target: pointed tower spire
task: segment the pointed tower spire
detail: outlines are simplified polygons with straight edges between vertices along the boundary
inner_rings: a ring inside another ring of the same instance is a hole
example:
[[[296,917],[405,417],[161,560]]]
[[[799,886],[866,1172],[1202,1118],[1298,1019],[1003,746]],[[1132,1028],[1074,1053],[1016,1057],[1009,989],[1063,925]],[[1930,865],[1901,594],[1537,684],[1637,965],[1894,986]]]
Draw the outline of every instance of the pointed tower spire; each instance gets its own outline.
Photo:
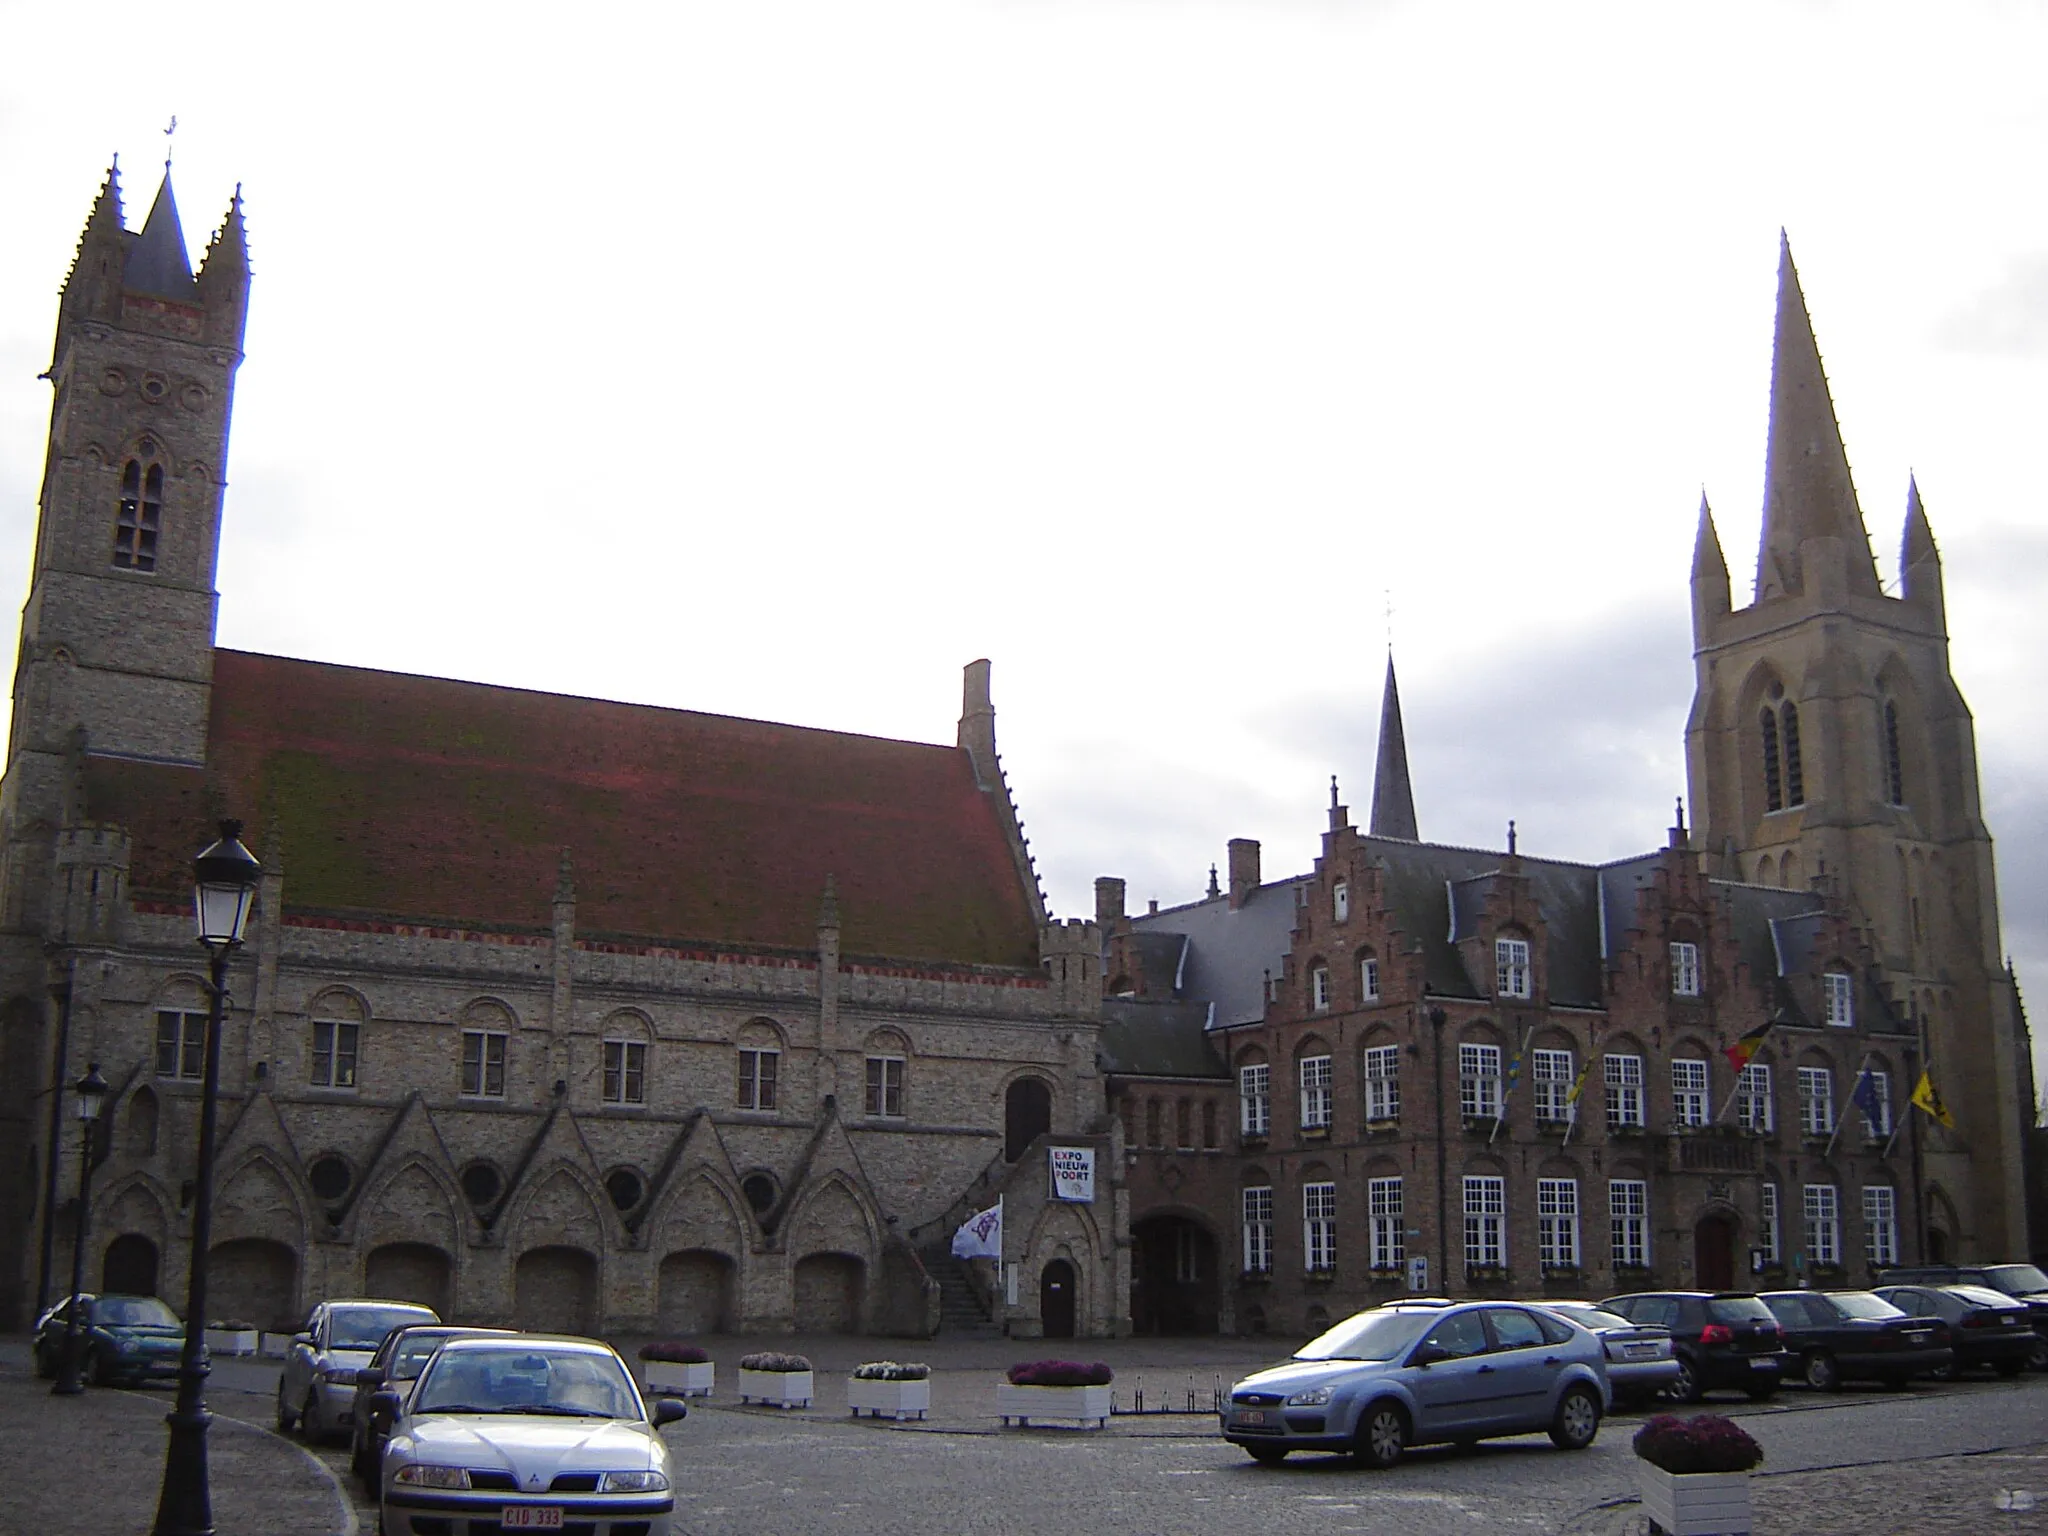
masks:
[[[207,311],[207,339],[240,349],[245,326],[250,272],[240,186],[238,182],[226,216],[208,244],[195,282],[199,299]]]
[[[1369,830],[1371,835],[1413,841],[1420,841],[1405,746],[1405,739],[1393,658],[1390,652],[1387,664]]]
[[[1826,581],[1824,571],[1807,569],[1806,546],[1817,540],[1834,540],[1848,592],[1873,597],[1882,595],[1833,404],[1787,237],[1781,229],[1781,239],[1765,496],[1756,588],[1756,600],[1800,593]],[[1829,558],[1817,549],[1810,558]]]
[[[1909,477],[1909,490],[1900,561],[1901,595],[1905,601],[1930,608],[1938,619],[1945,619],[1945,597],[1941,561],[1917,486],[1917,477]]]
[[[194,297],[192,272],[167,165],[160,187],[142,231],[130,249],[123,277],[124,286],[133,291],[189,302]]]
[[[1706,494],[1703,488],[1699,509],[1699,517],[1691,577],[1695,646],[1704,642],[1713,622],[1731,611],[1730,577]]]

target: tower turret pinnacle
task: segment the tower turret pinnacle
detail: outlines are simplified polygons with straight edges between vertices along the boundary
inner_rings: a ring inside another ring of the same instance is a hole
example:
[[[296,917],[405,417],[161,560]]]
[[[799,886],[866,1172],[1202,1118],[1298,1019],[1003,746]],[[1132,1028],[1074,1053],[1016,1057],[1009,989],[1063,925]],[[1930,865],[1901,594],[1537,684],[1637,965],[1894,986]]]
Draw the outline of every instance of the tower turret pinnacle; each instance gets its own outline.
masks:
[[[1704,640],[1711,622],[1731,612],[1730,577],[1707,497],[1703,489],[1699,511],[1699,518],[1691,577],[1694,637],[1696,645]]]
[[[1405,747],[1405,739],[1393,658],[1388,655],[1369,829],[1371,835],[1419,842],[1420,838]]]
[[[1909,492],[1900,559],[1901,596],[1907,602],[1927,607],[1940,619],[1945,619],[1945,596],[1941,561],[1918,489],[1916,477],[1909,477]]]
[[[207,311],[207,340],[229,344],[240,350],[246,316],[250,269],[239,183],[223,222],[210,240],[195,281],[197,293]]]

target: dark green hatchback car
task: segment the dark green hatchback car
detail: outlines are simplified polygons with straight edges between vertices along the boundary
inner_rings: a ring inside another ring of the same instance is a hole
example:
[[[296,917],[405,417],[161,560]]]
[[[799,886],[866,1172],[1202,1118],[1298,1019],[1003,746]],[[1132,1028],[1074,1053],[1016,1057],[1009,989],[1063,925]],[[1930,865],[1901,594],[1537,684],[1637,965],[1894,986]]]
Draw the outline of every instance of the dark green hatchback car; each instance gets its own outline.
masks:
[[[80,1326],[81,1376],[97,1385],[176,1375],[184,1340],[184,1325],[163,1301],[152,1296],[83,1294],[78,1299],[85,1310]],[[53,1379],[61,1369],[72,1300],[69,1296],[39,1317],[32,1343],[37,1374]]]

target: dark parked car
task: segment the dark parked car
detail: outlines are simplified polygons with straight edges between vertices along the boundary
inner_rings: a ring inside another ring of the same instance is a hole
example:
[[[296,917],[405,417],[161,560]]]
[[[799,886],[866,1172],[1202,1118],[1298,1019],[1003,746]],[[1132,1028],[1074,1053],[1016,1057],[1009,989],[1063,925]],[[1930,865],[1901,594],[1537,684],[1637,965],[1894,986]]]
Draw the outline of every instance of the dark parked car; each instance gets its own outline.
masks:
[[[442,1344],[453,1338],[502,1335],[510,1330],[459,1327],[435,1324],[397,1328],[387,1334],[368,1364],[357,1371],[355,1400],[351,1413],[351,1466],[370,1494],[377,1494],[383,1446],[390,1433],[391,1415],[377,1412],[371,1402],[383,1390],[396,1394],[402,1407],[425,1366]]]
[[[156,1296],[82,1294],[78,1300],[85,1310],[80,1329],[81,1375],[97,1386],[177,1374],[186,1330],[174,1312]],[[38,1319],[32,1346],[36,1372],[46,1378],[55,1377],[61,1369],[72,1300],[69,1296]]]
[[[1917,1376],[1931,1376],[1953,1366],[1948,1324],[1938,1319],[1912,1317],[1869,1291],[1784,1291],[1765,1294],[1762,1299],[1785,1328],[1787,1347],[1799,1358],[1804,1382],[1817,1390],[1836,1391],[1847,1380],[1876,1380],[1897,1388]]]
[[[1912,1317],[1941,1319],[1949,1325],[1956,1370],[1987,1366],[2002,1376],[2016,1376],[2025,1368],[2040,1338],[2033,1330],[2028,1305],[1984,1286],[1962,1285],[1942,1287],[1899,1285],[1878,1288],[1874,1293]]]
[[[1892,1268],[1881,1272],[1877,1279],[1880,1286],[1908,1285],[1935,1286],[1970,1285],[1982,1286],[2026,1303],[2038,1341],[2027,1363],[2036,1370],[2048,1370],[2048,1274],[2030,1263],[2010,1263],[1987,1265],[1931,1265]]]
[[[1793,1358],[1786,1354],[1779,1321],[1753,1293],[1735,1292],[1671,1291],[1628,1294],[1606,1299],[1601,1305],[1640,1324],[1658,1324],[1670,1330],[1682,1371],[1666,1394],[1681,1402],[1697,1402],[1708,1391],[1724,1388],[1741,1389],[1754,1400],[1767,1400],[1777,1389]]]

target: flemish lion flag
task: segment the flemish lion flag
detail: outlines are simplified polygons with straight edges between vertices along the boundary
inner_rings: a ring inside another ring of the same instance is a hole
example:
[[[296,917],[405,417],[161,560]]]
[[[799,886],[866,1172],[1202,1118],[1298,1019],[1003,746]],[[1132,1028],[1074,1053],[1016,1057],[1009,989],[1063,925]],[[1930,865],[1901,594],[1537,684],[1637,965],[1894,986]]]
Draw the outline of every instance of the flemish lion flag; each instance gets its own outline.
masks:
[[[1935,1086],[1928,1069],[1924,1067],[1910,1101],[1946,1128],[1954,1129],[1955,1121]]]
[[[1592,1064],[1592,1058],[1590,1054],[1581,1067],[1566,1097],[1567,1105],[1575,1105],[1583,1092]]]
[[[1768,1021],[1739,1037],[1731,1046],[1724,1048],[1724,1054],[1738,1074],[1745,1070],[1761,1046],[1772,1026]]]

